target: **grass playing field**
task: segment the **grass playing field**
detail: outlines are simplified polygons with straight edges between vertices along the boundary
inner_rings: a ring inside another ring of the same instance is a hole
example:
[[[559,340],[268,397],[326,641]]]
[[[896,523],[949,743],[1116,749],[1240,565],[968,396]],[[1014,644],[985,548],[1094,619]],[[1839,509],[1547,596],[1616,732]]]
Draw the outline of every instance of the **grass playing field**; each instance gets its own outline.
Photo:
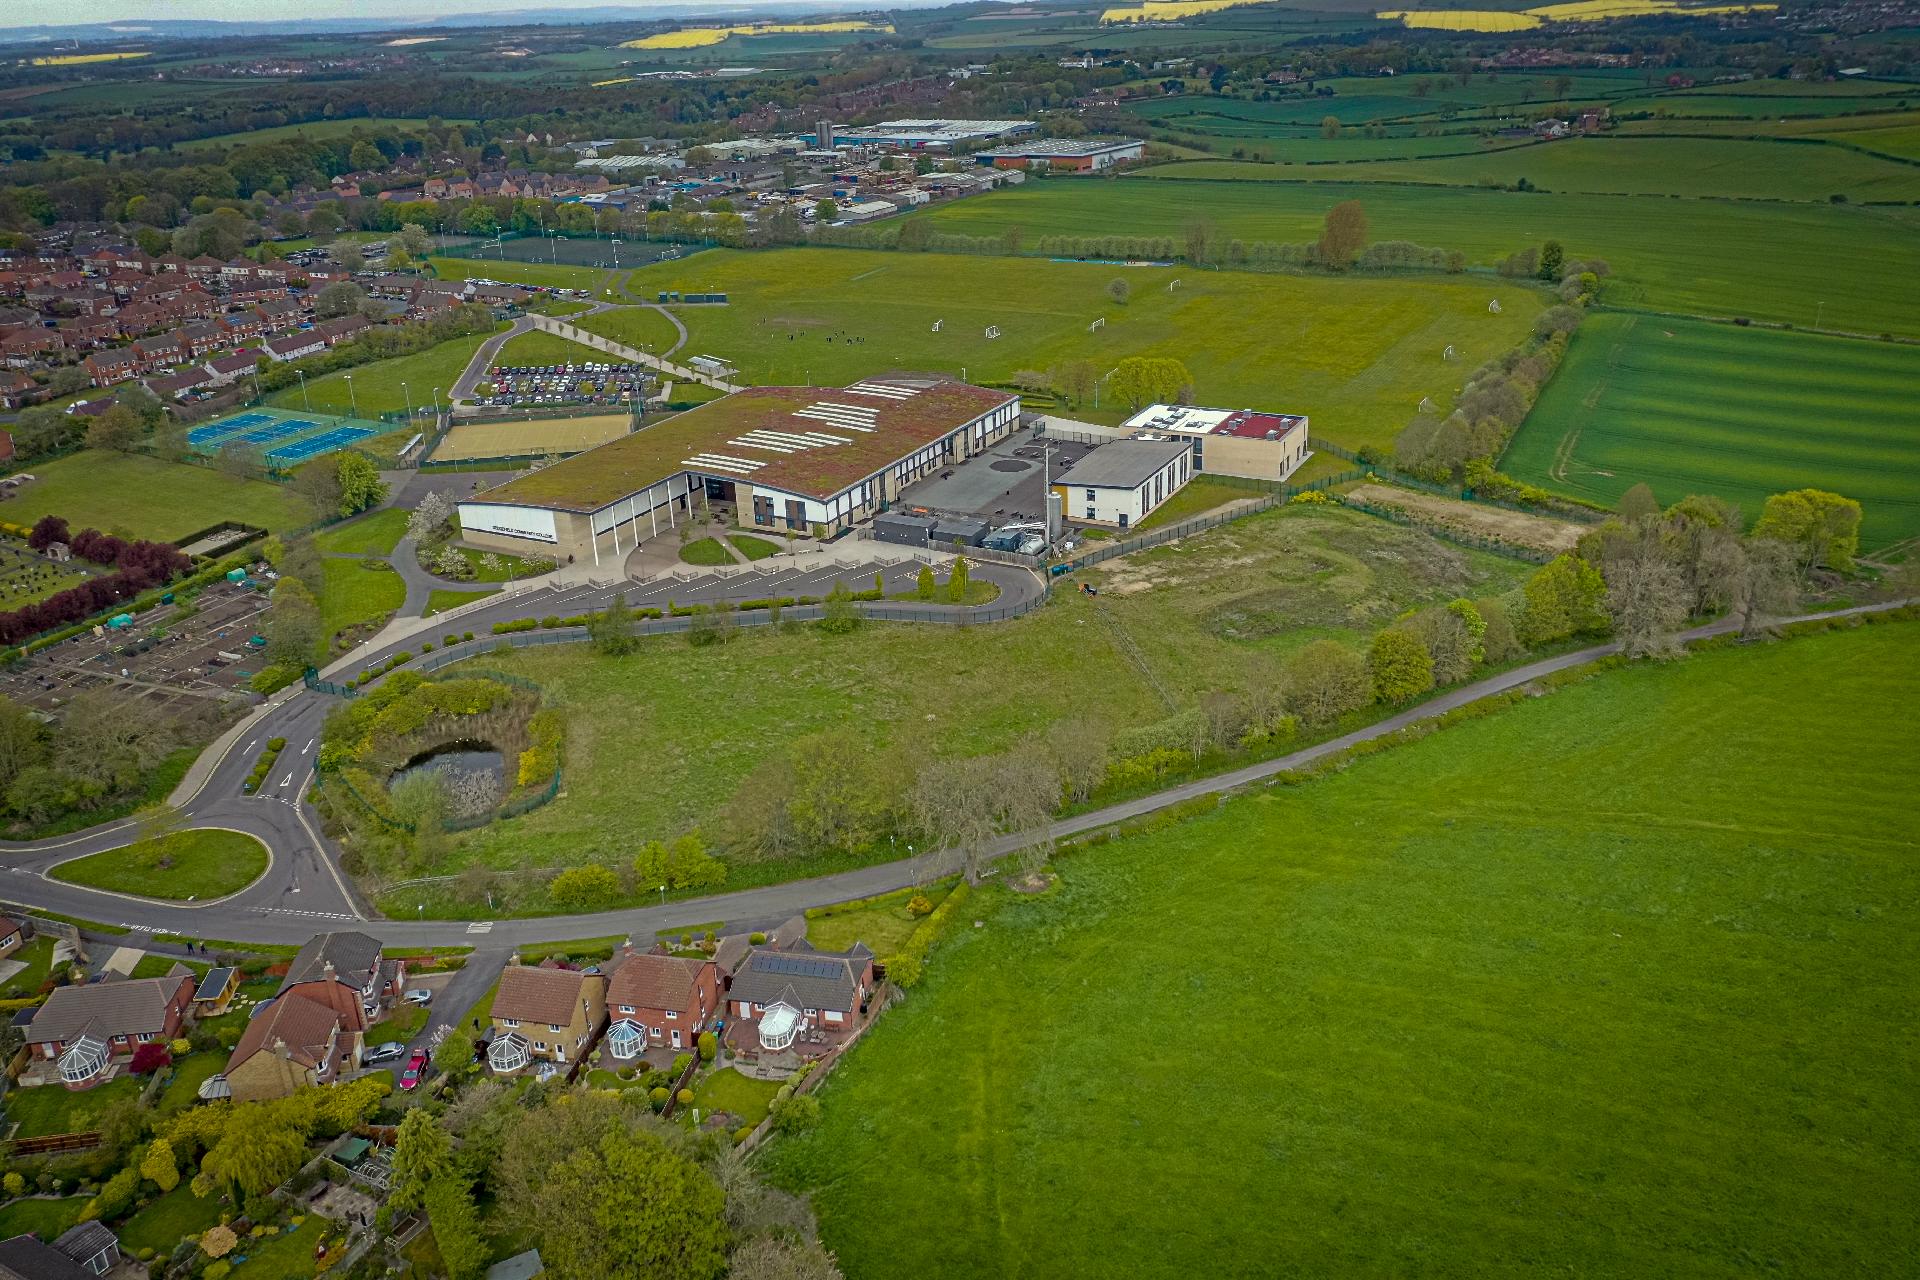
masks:
[[[488,656],[487,665],[534,679],[568,718],[567,796],[518,819],[462,835],[445,871],[473,862],[502,867],[566,864],[603,850],[609,829],[635,840],[670,836],[706,820],[756,764],[797,736],[847,724],[864,725],[878,747],[910,760],[923,750],[972,754],[998,750],[1066,715],[1085,714],[1120,726],[1166,715],[1155,689],[1114,643],[1087,598],[1063,590],[1046,609],[995,628],[988,646],[974,633],[939,627],[873,626],[847,638],[748,627],[723,648],[690,648],[678,639],[647,640],[635,654],[612,662],[579,645]],[[1158,681],[1185,702],[1207,690],[1243,688],[1255,663],[1324,636],[1361,644],[1369,632],[1420,601],[1498,594],[1521,581],[1533,565],[1445,545],[1415,531],[1338,509],[1290,507],[1256,516],[1179,544],[1130,557],[1086,576],[1101,584],[1100,606],[1126,630]],[[779,878],[778,865],[739,868],[738,877]],[[428,912],[459,914],[429,889]],[[692,736],[669,731],[692,718],[703,727]],[[641,738],[655,745],[638,757],[626,745]],[[717,718],[701,710],[719,704],[738,712]]]
[[[410,406],[417,412],[432,406],[436,389],[442,405],[447,401],[452,388],[481,344],[491,335],[478,334],[443,342],[415,354],[383,360],[348,370],[306,379],[304,392],[298,383],[267,397],[267,404],[283,408],[349,416],[370,417],[385,413],[402,413]]]
[[[1023,227],[1029,242],[1041,235],[1082,236],[1097,226],[1103,233],[1178,236],[1190,220],[1203,216],[1233,238],[1300,243],[1317,238],[1327,209],[1340,200],[1359,199],[1368,213],[1373,240],[1406,240],[1465,252],[1472,262],[1488,263],[1550,238],[1562,241],[1570,257],[1605,257],[1615,272],[1611,301],[1699,314],[1737,315],[1811,325],[1818,301],[1827,300],[1826,323],[1859,331],[1920,334],[1920,312],[1905,281],[1920,276],[1920,210],[1487,191],[1475,189],[1279,182],[1207,182],[1198,191],[1176,181],[1180,168],[1148,170],[1170,176],[1102,182],[1050,181],[947,204],[929,214],[941,231],[996,237],[1011,226]]]
[[[64,516],[75,530],[92,526],[107,531],[125,530],[135,537],[171,540],[229,519],[275,531],[304,524],[314,518],[308,505],[288,488],[262,481],[238,480],[206,467],[88,449],[72,456],[33,465],[34,482],[21,487],[20,496],[6,505],[7,519],[29,525],[45,513]]]
[[[623,412],[568,418],[548,418],[522,422],[514,421],[465,423],[451,428],[434,454],[433,461],[459,461],[579,452],[627,435],[632,425],[632,418]]]
[[[1658,317],[1602,313],[1590,317],[1501,462],[1508,473],[1563,492],[1610,504],[1629,486],[1645,481],[1663,504],[1693,493],[1710,493],[1739,502],[1754,516],[1768,493],[1810,486],[1838,491],[1864,503],[1862,546],[1870,550],[1920,533],[1920,349],[1904,345],[1751,329]]]
[[[595,268],[520,261],[510,259],[442,257],[437,256],[430,259],[435,275],[443,280],[492,279],[506,283],[554,288],[596,290],[607,275],[607,271]]]
[[[1893,1274],[1911,1254],[1919,1166],[1911,1140],[1920,1076],[1907,1014],[1920,974],[1920,806],[1908,781],[1920,761],[1909,717],[1920,695],[1920,627],[1897,624],[1622,669],[1373,757],[1321,780],[1230,802],[1213,814],[1067,856],[1058,889],[1035,900],[978,894],[927,975],[826,1081],[821,1126],[764,1154],[775,1180],[808,1192],[847,1276],[1690,1276]]]
[[[635,288],[724,289],[731,305],[677,309],[691,336],[687,349],[736,360],[748,382],[842,385],[890,368],[924,369],[995,381],[1078,357],[1092,360],[1102,375],[1127,355],[1173,355],[1188,364],[1197,403],[1309,412],[1316,432],[1352,447],[1389,441],[1426,395],[1448,403],[1464,370],[1520,342],[1543,304],[1539,291],[1513,282],[1311,278],[932,254],[880,253],[821,249],[752,253],[716,251],[635,273]],[[1117,422],[1127,411],[1109,401],[1075,410],[1078,415]],[[1131,285],[1130,302],[1116,305],[1105,291],[1117,277]],[[1450,343],[1461,355],[1450,365],[1442,356]],[[1502,313],[1488,313],[1491,298],[1501,299]]]
[[[1834,145],[1761,139],[1715,138],[1605,137],[1571,140],[1439,158],[1249,168],[1231,161],[1185,163],[1159,171],[1165,176],[1196,178],[1256,177],[1262,180],[1369,183],[1427,183],[1454,186],[1511,186],[1524,179],[1544,192],[1701,196],[1824,202],[1837,193],[1856,201],[1911,201],[1920,197],[1920,167]],[[1295,159],[1289,144],[1273,147],[1277,159]],[[1453,138],[1454,150],[1467,149]]]

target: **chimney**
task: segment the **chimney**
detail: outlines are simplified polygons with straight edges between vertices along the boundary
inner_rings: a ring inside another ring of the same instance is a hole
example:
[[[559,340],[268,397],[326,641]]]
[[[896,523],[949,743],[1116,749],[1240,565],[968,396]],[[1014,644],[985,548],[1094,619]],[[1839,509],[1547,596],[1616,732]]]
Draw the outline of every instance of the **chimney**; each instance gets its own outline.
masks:
[[[331,981],[336,978],[336,967],[331,959],[327,959],[323,965],[323,976],[325,980]]]

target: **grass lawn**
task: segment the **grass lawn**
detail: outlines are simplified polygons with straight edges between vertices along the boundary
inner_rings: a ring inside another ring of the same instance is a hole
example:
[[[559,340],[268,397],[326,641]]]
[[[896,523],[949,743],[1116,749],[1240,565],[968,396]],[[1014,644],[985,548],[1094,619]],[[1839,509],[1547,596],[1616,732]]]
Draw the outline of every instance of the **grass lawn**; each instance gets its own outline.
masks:
[[[248,1238],[234,1251],[234,1257],[245,1256],[246,1261],[235,1266],[232,1275],[239,1280],[304,1280],[315,1275],[315,1252],[324,1239],[337,1243],[341,1239],[339,1229],[317,1215],[308,1215],[297,1229],[256,1240]]]
[[[1907,782],[1920,760],[1909,714],[1920,694],[1920,626],[1895,624],[1626,668],[1368,758],[1319,780],[1231,801],[1210,814],[1067,856],[1058,889],[1039,899],[975,898],[986,928],[956,930],[911,1001],[891,1011],[822,1088],[822,1125],[764,1157],[775,1181],[811,1193],[825,1239],[848,1276],[1173,1276],[1287,1273],[1305,1275],[1751,1275],[1758,1257],[1784,1275],[1876,1271],[1910,1251],[1916,1166],[1909,1138],[1920,1060],[1907,1051],[1909,994],[1920,982],[1920,806]],[[870,1209],[879,1196],[918,1226],[904,1235]],[[1167,1033],[1167,1008],[1196,1011],[1187,1034]]]
[[[1132,268],[993,257],[809,249],[750,253],[711,250],[691,261],[663,263],[635,273],[636,288],[727,289],[733,305],[680,309],[691,336],[689,349],[735,360],[749,383],[847,384],[886,368],[942,370],[980,382],[1084,357],[1104,372],[1131,354],[1180,358],[1194,375],[1196,401],[1312,413],[1315,432],[1353,446],[1388,443],[1424,395],[1449,406],[1464,372],[1519,343],[1542,307],[1542,293],[1525,284],[1442,277],[1338,279],[1171,268]],[[1109,400],[1071,410],[1071,416],[1117,422],[1130,411]],[[1105,290],[1122,275],[1131,285],[1131,301],[1117,306]],[[1193,194],[1176,189],[1184,214],[1192,212]],[[1160,184],[1124,182],[1107,185],[1162,191]],[[1455,363],[1442,358],[1449,343],[1460,353]],[[1002,338],[985,338],[988,326],[999,326]]]
[[[391,1041],[408,1042],[425,1026],[429,1017],[429,1009],[408,1005],[394,1011],[388,1018],[368,1030],[364,1040],[369,1046]]]
[[[108,532],[123,530],[136,537],[164,540],[178,538],[228,519],[277,531],[307,523],[313,517],[309,506],[289,488],[263,481],[238,480],[206,467],[86,449],[80,453],[32,466],[35,482],[21,487],[17,498],[7,504],[7,519],[29,526],[46,513],[64,516],[75,531],[92,526]]]
[[[687,543],[680,548],[679,556],[682,562],[698,566],[711,566],[730,565],[736,562],[719,539],[710,536],[700,538]]]
[[[182,1110],[198,1101],[198,1089],[205,1080],[225,1069],[225,1055],[212,1052],[197,1052],[176,1060],[173,1067],[173,1077],[162,1091],[156,1108],[162,1115]]]
[[[923,919],[912,915],[906,907],[916,893],[922,893],[935,908],[952,889],[950,881],[938,885],[917,890],[909,889],[854,903],[812,910],[807,913],[807,937],[810,944],[822,951],[844,951],[856,942],[864,942],[883,962],[895,954]]]
[[[346,627],[382,622],[405,602],[406,587],[400,575],[382,562],[337,557],[323,558],[323,589],[320,600],[323,629],[330,637]],[[382,568],[367,568],[367,564],[382,564]]]
[[[18,998],[34,994],[50,974],[55,940],[51,935],[43,933],[12,952],[6,959],[21,963],[24,967],[6,982],[3,993],[6,998]]]
[[[266,847],[258,838],[235,831],[191,828],[154,840],[147,840],[60,863],[47,872],[55,880],[145,897],[175,900],[220,898],[241,890],[265,872],[270,858]]]
[[[445,341],[415,354],[391,358],[306,380],[305,399],[298,384],[268,396],[267,404],[283,408],[343,415],[370,417],[383,413],[403,413],[410,403],[415,410],[432,404],[436,388],[443,403],[447,400],[454,385],[478,348],[492,334],[477,334]],[[351,374],[351,395],[346,381]]]
[[[33,1234],[48,1243],[81,1220],[91,1197],[82,1195],[59,1198],[21,1198],[0,1206],[0,1240],[23,1234]]]
[[[534,365],[596,362],[612,359],[595,349],[556,335],[536,330],[518,336],[505,343],[495,358],[494,365]]]
[[[176,964],[183,965],[197,975],[203,975],[211,966],[204,963],[155,953],[147,953],[138,960],[129,976],[133,978],[164,977],[169,973]]]
[[[1182,522],[1235,501],[1260,498],[1265,495],[1256,490],[1199,477],[1192,480],[1136,526],[1138,532]]]
[[[966,582],[962,599],[958,601],[951,600],[947,593],[948,578],[936,574],[936,591],[932,603],[959,604],[969,606],[976,606],[990,603],[999,598],[1000,590],[998,585],[988,580],[971,578]],[[917,585],[914,589],[893,593],[888,599],[912,603],[920,600]]]
[[[534,573],[546,572],[552,567],[550,562],[537,563],[506,553],[492,553],[498,566],[490,566],[486,561],[487,552],[465,547],[455,547],[473,569],[475,582],[503,582]]]
[[[137,1098],[143,1083],[141,1079],[124,1073],[112,1080],[85,1090],[71,1091],[57,1084],[11,1089],[6,1096],[4,1106],[7,1119],[21,1126],[13,1136],[18,1138],[93,1131],[104,1113],[119,1102]]]
[[[438,277],[447,280],[481,278],[497,280],[505,283],[554,288],[597,290],[600,282],[608,273],[604,269],[507,260],[434,256],[430,261]]]
[[[579,321],[579,327],[589,332],[656,354],[664,353],[678,342],[678,332],[668,317],[652,307],[624,306],[597,313]],[[646,285],[636,277],[646,274],[637,272],[628,286],[636,296],[652,296],[643,290],[650,288],[657,292],[659,284]]]
[[[313,537],[316,548],[325,554],[356,554],[382,556],[390,555],[406,531],[409,513],[405,509],[394,507],[372,512],[322,531]]]
[[[1920,534],[1920,406],[1912,392],[1920,383],[1920,350],[1911,346],[1613,313],[1591,315],[1502,460],[1503,470],[1534,483],[1610,505],[1631,485],[1645,481],[1664,505],[1693,493],[1711,493],[1740,503],[1753,518],[1769,493],[1805,487],[1827,488],[1863,502],[1862,547],[1872,549]]]
[[[483,599],[497,593],[493,591],[469,591],[435,588],[430,592],[428,600],[423,610],[422,616],[433,616],[479,599]]]
[[[1011,226],[1023,227],[1029,247],[1039,236],[1084,236],[1091,233],[1179,237],[1198,209],[1227,237],[1301,244],[1317,238],[1327,209],[1342,199],[1361,200],[1375,241],[1404,240],[1464,252],[1472,263],[1487,264],[1550,238],[1561,240],[1569,257],[1602,257],[1615,273],[1606,295],[1610,302],[1709,315],[1738,315],[1811,325],[1819,302],[1826,300],[1825,323],[1858,331],[1920,334],[1920,313],[1902,282],[1920,273],[1920,210],[1627,196],[1521,193],[1472,189],[1307,182],[1210,182],[1198,193],[1177,185],[1180,168],[1149,171],[1167,175],[1102,182],[1042,182],[942,206],[928,215],[941,231],[996,237]],[[1200,403],[1243,401],[1281,410],[1272,398],[1220,397],[1194,364]],[[1271,386],[1291,388],[1284,354]],[[1496,282],[1478,277],[1462,287],[1485,294]],[[1229,309],[1216,323],[1224,327],[1252,316]],[[1210,337],[1205,325],[1188,333],[1194,346],[1204,346]],[[1321,400],[1309,391],[1299,401],[1318,414]],[[1393,422],[1402,422],[1407,401],[1395,401]],[[1248,176],[1269,176],[1267,167],[1247,166]],[[1129,272],[1138,295],[1144,272]]]
[[[1418,603],[1501,594],[1534,570],[1526,562],[1455,547],[1408,528],[1339,509],[1300,506],[1270,510],[1181,543],[1119,559],[1073,578],[1101,586],[1093,601],[1064,584],[1046,608],[995,627],[991,646],[963,628],[875,625],[843,638],[817,631],[742,628],[727,645],[692,649],[680,638],[647,639],[619,660],[597,657],[587,645],[488,654],[485,665],[533,679],[568,720],[566,795],[522,817],[458,835],[441,873],[472,863],[506,867],[566,865],[605,849],[608,830],[634,842],[671,837],[709,820],[753,768],[803,735],[856,724],[875,753],[899,760],[996,752],[1064,717],[1085,716],[1116,726],[1148,723],[1168,714],[1152,682],[1119,647],[1095,608],[1124,628],[1147,668],[1182,706],[1209,690],[1239,690],[1268,670],[1268,663],[1319,637],[1363,645],[1372,631]],[[408,890],[385,905],[393,913],[415,913],[417,902],[451,918],[472,918],[452,896]],[[727,888],[784,874],[779,863],[734,867]],[[655,744],[641,757],[628,748],[635,739]],[[716,704],[735,709],[723,718],[702,711]],[[698,723],[695,735],[672,729]]]
[[[784,549],[781,545],[767,539],[749,534],[731,533],[726,537],[733,547],[750,561],[757,561],[777,554]]]
[[[740,1126],[756,1126],[765,1118],[781,1082],[757,1080],[746,1076],[730,1067],[704,1074],[695,1084],[693,1107],[699,1111],[703,1119],[715,1111],[728,1111],[740,1117]]]
[[[218,1195],[202,1198],[193,1194],[187,1178],[172,1191],[160,1196],[136,1213],[117,1229],[123,1249],[135,1257],[143,1248],[151,1248],[156,1255],[164,1257],[185,1238],[196,1236],[219,1223],[223,1199]]]

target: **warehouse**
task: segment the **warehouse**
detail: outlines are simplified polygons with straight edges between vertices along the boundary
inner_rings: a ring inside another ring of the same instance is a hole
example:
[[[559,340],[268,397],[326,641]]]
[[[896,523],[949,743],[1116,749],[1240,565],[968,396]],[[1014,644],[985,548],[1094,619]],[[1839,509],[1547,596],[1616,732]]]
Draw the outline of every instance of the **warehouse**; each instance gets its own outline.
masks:
[[[1066,519],[1075,523],[1113,526],[1125,529],[1137,524],[1185,485],[1191,476],[1191,448],[1186,440],[1134,438],[1102,445],[1077,463],[1055,485]]]
[[[1094,171],[1143,158],[1144,143],[1136,139],[1116,138],[1085,138],[1071,139],[1049,138],[975,151],[974,158],[977,163],[998,168],[1050,168],[1080,171]]]
[[[863,380],[845,388],[761,387],[744,389],[481,493],[458,506],[463,539],[476,548],[598,564],[614,562],[651,537],[675,529],[701,503],[732,503],[741,524],[781,531],[845,528],[876,514],[921,476],[969,457],[1010,434],[1020,421],[1018,396],[937,377],[888,377]]]
[[[1308,456],[1309,419],[1304,415],[1155,404],[1128,419],[1122,427],[1147,436],[1166,436],[1187,440],[1192,446],[1194,472],[1225,475],[1281,482],[1293,474]]]

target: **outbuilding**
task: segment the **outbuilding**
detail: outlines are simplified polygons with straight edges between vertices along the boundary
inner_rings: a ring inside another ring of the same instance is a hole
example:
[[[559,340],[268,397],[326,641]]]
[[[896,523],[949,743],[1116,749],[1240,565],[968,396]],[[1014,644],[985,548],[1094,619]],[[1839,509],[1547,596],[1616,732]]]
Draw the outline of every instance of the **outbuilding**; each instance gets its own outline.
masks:
[[[1140,411],[1121,425],[1145,437],[1168,437],[1187,440],[1193,448],[1193,471],[1271,481],[1286,481],[1309,456],[1309,420],[1307,415],[1242,409],[1238,410],[1181,405],[1154,404]]]

